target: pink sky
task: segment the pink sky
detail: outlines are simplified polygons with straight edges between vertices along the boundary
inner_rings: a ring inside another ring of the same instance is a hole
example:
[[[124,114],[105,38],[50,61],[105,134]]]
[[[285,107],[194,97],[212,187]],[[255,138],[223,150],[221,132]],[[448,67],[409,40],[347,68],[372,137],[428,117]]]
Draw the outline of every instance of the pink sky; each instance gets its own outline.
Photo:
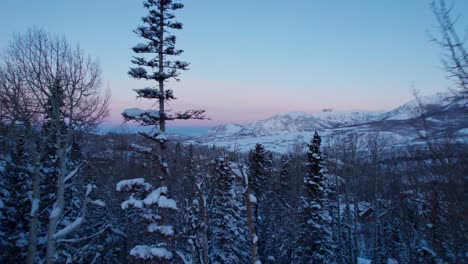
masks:
[[[385,110],[393,108],[413,98],[409,90],[406,96],[396,95],[388,95],[379,99],[379,91],[363,93],[359,88],[350,86],[346,89],[341,89],[341,95],[335,94],[336,89],[324,87],[302,87],[292,86],[285,88],[269,85],[247,84],[232,82],[196,80],[183,80],[179,83],[175,83],[174,89],[177,99],[166,107],[175,111],[181,111],[185,109],[205,109],[211,120],[202,121],[198,120],[173,122],[172,126],[200,126],[204,127],[227,123],[245,124],[270,117],[278,113],[301,111],[302,112],[316,112],[326,108],[332,108],[338,110],[360,109],[369,110]],[[110,113],[107,123],[120,124],[123,120],[120,114],[124,109],[136,107],[144,109],[154,108],[148,100],[136,99],[135,94],[132,90],[133,87],[145,87],[145,82],[134,80],[125,80],[116,85],[110,84],[112,95]]]

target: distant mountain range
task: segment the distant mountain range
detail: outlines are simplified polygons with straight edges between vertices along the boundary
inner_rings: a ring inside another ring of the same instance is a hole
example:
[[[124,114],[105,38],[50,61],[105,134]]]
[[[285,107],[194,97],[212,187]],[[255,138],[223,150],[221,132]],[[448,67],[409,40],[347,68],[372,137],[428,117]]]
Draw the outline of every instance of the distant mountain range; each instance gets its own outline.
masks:
[[[273,152],[287,152],[294,142],[308,142],[314,131],[318,131],[323,137],[325,142],[346,134],[353,133],[363,135],[377,132],[391,139],[393,145],[418,144],[419,140],[419,133],[424,130],[435,136],[450,133],[456,136],[463,137],[468,136],[468,100],[462,100],[454,101],[449,98],[448,94],[440,93],[432,96],[420,98],[420,100],[413,100],[389,111],[336,111],[328,109],[315,113],[308,113],[298,112],[278,114],[269,118],[246,125],[226,124],[214,127],[208,131],[208,135],[193,137],[189,141],[200,144],[215,145],[238,149],[246,151],[252,148],[257,143],[261,143]],[[420,103],[424,104],[426,121],[424,125],[421,118]]]

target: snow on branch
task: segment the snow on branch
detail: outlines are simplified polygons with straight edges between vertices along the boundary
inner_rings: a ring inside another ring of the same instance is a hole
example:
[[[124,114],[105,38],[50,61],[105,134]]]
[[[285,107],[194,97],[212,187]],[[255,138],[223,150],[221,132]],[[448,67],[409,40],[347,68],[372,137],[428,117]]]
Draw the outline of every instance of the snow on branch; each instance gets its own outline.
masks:
[[[127,73],[131,76],[138,79],[148,79],[147,72],[144,68],[140,67],[135,67],[137,68],[131,68],[129,72]]]
[[[143,200],[144,204],[149,206],[150,205],[156,204],[161,208],[174,209],[174,210],[178,209],[177,206],[176,201],[167,197],[163,194],[167,194],[167,187],[163,186],[164,187],[160,187],[155,190],[154,190]]]
[[[83,164],[81,164],[72,171],[65,177],[64,182],[66,182],[75,176],[80,168],[81,168]]]
[[[37,199],[33,199],[31,205],[32,203],[31,207],[30,216],[34,216],[37,211],[39,208],[39,202],[40,200],[36,198]],[[0,201],[0,208],[3,206],[1,206],[2,204],[1,199]]]
[[[146,87],[144,88],[138,89],[134,89],[134,91],[138,94],[137,98],[156,99],[162,99],[168,101],[174,99],[176,99],[173,93],[173,90],[169,89],[165,90],[162,94],[157,88]]]
[[[191,119],[204,120],[209,120],[209,118],[205,116],[205,110],[188,110],[185,112],[177,113],[170,115],[166,117],[166,120],[187,120]]]
[[[122,114],[126,122],[127,121],[135,121],[141,124],[141,125],[148,126],[157,124],[162,117],[159,111],[155,110],[144,110],[137,108],[131,108],[129,109],[125,109]]]
[[[121,207],[124,210],[130,208],[128,207],[141,208],[143,207],[143,203],[142,200],[136,199],[134,198],[133,193],[126,201],[122,202]]]
[[[145,147],[135,144],[131,144],[130,147],[131,149],[141,153],[151,153],[152,149],[153,148]]]
[[[91,192],[95,189],[97,188],[97,186],[93,184],[88,184],[87,187],[85,196],[88,197]]]
[[[152,45],[140,43],[136,45],[131,49],[136,53],[147,53],[156,52],[155,48]]]
[[[154,232],[158,232],[163,235],[166,236],[170,236],[174,235],[174,231],[173,226],[167,225],[159,225],[155,223],[151,224],[150,224],[147,229],[150,233]]]
[[[137,178],[133,179],[123,180],[117,183],[116,187],[116,191],[129,191],[135,188],[139,188],[143,189],[147,191],[151,189],[152,187],[153,186],[149,183],[146,183],[144,179],[142,178]]]
[[[77,218],[71,223],[55,233],[54,238],[57,239],[64,237],[70,233],[74,231],[80,227],[85,221],[87,213],[87,207],[89,203],[94,204],[100,206],[105,206],[105,204],[102,200],[98,199],[97,200],[93,200],[89,198],[89,195],[93,189],[97,188],[96,185],[92,184],[88,184],[86,188],[86,193],[84,202],[82,208],[81,216]],[[60,211],[59,207],[54,204],[54,208],[52,212],[50,217],[55,217]]]
[[[75,221],[65,227],[57,232],[54,237],[57,239],[63,237],[72,232],[80,226],[84,221],[84,217],[78,217]]]
[[[250,193],[250,202],[255,203],[257,203],[257,199],[254,195]]]
[[[106,205],[105,202],[101,201],[103,200],[98,199],[96,200],[89,201],[92,203],[92,204],[103,207]]]
[[[178,209],[176,204],[175,200],[168,198],[165,196],[160,196],[158,200],[158,206],[161,208],[175,209],[174,210]]]
[[[136,258],[145,260],[158,259],[164,259],[168,260],[172,259],[172,253],[167,250],[167,249],[159,247],[153,246],[141,245],[137,245],[130,251],[130,255]]]
[[[157,131],[149,133],[144,132],[140,132],[138,133],[148,139],[152,140],[160,144],[164,145],[167,139],[165,134],[162,131],[158,130]]]
[[[160,187],[155,190],[154,190],[142,201],[147,205],[151,205],[157,203],[159,198],[160,198],[161,194],[166,194],[167,192],[167,187],[163,186],[164,187]]]

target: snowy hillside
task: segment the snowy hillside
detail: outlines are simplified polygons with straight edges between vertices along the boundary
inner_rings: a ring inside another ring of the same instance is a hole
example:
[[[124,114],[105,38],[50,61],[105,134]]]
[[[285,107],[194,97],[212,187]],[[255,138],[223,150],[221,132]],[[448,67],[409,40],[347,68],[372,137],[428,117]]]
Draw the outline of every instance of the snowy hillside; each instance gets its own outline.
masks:
[[[228,124],[214,127],[209,131],[210,136],[224,137],[237,135],[238,136],[266,136],[281,135],[300,132],[311,132],[318,130],[330,129],[347,126],[360,124],[373,121],[377,121],[382,112],[362,111],[335,111],[330,109],[326,109],[321,112],[313,113],[296,112],[279,114],[264,120],[257,121],[249,125],[243,126],[232,124]]]
[[[236,148],[242,151],[248,151],[257,143],[261,143],[273,152],[287,152],[295,142],[307,142],[315,131],[319,131],[326,141],[341,135],[353,133],[361,135],[377,132],[391,139],[396,144],[406,145],[417,141],[418,133],[421,129],[421,121],[418,117],[420,110],[419,102],[422,102],[428,116],[428,127],[435,134],[445,131],[452,131],[459,136],[464,136],[468,123],[467,105],[466,101],[452,102],[447,93],[439,93],[432,96],[423,97],[418,100],[413,100],[389,111],[365,111],[361,110],[343,111],[336,111],[328,109],[315,113],[295,112],[278,114],[264,120],[260,120],[244,126],[233,124],[227,124],[210,128],[209,135],[192,139],[195,142],[205,144],[213,144],[230,148]]]
[[[398,107],[379,116],[380,120],[404,120],[412,118],[419,115],[420,111],[420,104],[424,105],[426,108],[431,107],[446,107],[452,104],[449,93],[437,93],[437,94],[430,96],[421,97],[419,100],[415,99],[408,102]]]

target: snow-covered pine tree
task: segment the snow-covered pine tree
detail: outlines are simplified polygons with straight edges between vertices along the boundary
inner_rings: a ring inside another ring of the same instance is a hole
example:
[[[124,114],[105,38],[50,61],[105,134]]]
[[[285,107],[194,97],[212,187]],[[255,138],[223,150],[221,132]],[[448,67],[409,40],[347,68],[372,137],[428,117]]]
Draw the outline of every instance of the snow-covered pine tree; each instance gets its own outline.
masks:
[[[28,153],[26,143],[24,139],[24,135],[21,134],[16,140],[8,140],[12,141],[10,147],[13,150],[7,162],[0,158],[0,176],[1,180],[0,187],[0,210],[4,211],[0,213],[1,224],[0,233],[3,239],[0,242],[0,248],[2,248],[0,255],[0,261],[11,262],[20,262],[24,261],[27,249],[28,221],[28,216],[31,209],[31,204],[28,193],[31,188],[32,184],[28,170],[21,169],[29,167],[32,159]],[[8,253],[7,257],[2,255]]]
[[[159,110],[126,109],[123,113],[124,119],[136,121],[145,126],[154,126],[153,132],[141,132],[142,135],[159,143],[164,144],[166,140],[164,135],[166,128],[166,122],[171,120],[204,119],[204,110],[190,110],[173,114],[169,114],[165,107],[166,102],[176,99],[172,89],[167,89],[167,82],[172,79],[177,81],[181,70],[188,70],[189,63],[171,58],[179,55],[184,51],[175,48],[176,38],[170,31],[182,29],[182,24],[174,20],[175,16],[174,11],[181,9],[185,6],[177,0],[145,0],[143,5],[148,11],[148,15],[142,18],[143,25],[139,26],[134,31],[138,36],[145,40],[145,43],[139,43],[131,49],[139,56],[134,56],[132,63],[138,67],[130,68],[128,74],[133,78],[153,81],[157,82],[157,86],[134,89],[138,97],[157,101],[159,106]]]
[[[273,188],[272,187],[273,192],[269,193],[267,198],[270,209],[267,219],[269,223],[269,228],[266,234],[266,238],[260,241],[266,244],[266,248],[264,258],[268,262],[276,262],[280,263],[289,262],[291,259],[293,246],[295,242],[294,232],[296,225],[291,223],[297,222],[294,219],[296,211],[292,205],[292,199],[294,199],[292,192],[294,192],[293,185],[293,180],[291,170],[291,154],[283,154],[280,158],[277,173],[272,175],[275,176]]]
[[[269,183],[271,175],[272,161],[272,154],[261,144],[257,143],[254,149],[251,150],[248,155],[248,161],[247,163],[248,169],[249,185],[252,192],[258,197],[264,195],[268,189],[266,185]]]
[[[248,263],[250,258],[249,241],[249,235],[247,229],[248,224],[245,218],[245,209],[241,202],[243,198],[236,185],[236,176],[233,171],[229,161],[225,155],[217,158],[214,162],[213,181],[214,189],[212,197],[212,201],[209,224],[210,231],[209,242],[210,249],[209,253],[210,259],[213,263]]]
[[[167,244],[163,242],[166,238],[174,236],[174,226],[163,224],[162,210],[178,210],[176,201],[168,197],[168,188],[164,186],[156,188],[142,178],[136,178],[121,181],[117,183],[116,190],[120,192],[130,192],[131,196],[120,205],[123,210],[130,210],[129,216],[132,224],[144,222],[148,224],[145,232],[138,232],[139,235],[143,234],[152,233],[158,237],[161,242],[155,241],[153,237],[148,235],[140,236],[139,245],[134,245],[130,252],[130,256],[136,260],[141,261],[158,261],[158,263],[170,263],[173,258],[173,254],[170,250],[166,248]]]
[[[285,155],[281,155],[280,162],[279,181],[279,190],[285,191],[286,190],[288,186],[290,181],[289,176],[289,171],[291,164],[290,165],[291,157],[289,154],[283,154]]]
[[[272,222],[269,218],[271,215],[271,205],[266,198],[268,193],[271,192],[272,182],[271,176],[272,172],[272,154],[261,144],[257,143],[254,149],[251,150],[248,155],[247,165],[248,169],[247,173],[248,177],[249,191],[259,200],[255,205],[254,215],[257,228],[257,232],[260,238],[264,238],[268,232],[272,231]],[[258,247],[260,256],[265,256],[266,245],[259,240]]]
[[[195,161],[195,157],[193,145],[190,144],[186,158],[186,162],[184,175],[186,188],[184,192],[191,192],[187,200],[187,209],[185,215],[185,224],[184,233],[186,234],[188,242],[191,246],[192,262],[195,264],[205,264],[209,263],[208,254],[208,245],[207,232],[208,228],[207,224],[208,218],[206,199],[204,188],[205,182],[205,174]]]
[[[301,197],[300,218],[300,227],[296,245],[295,262],[302,263],[328,263],[333,262],[333,246],[331,225],[332,219],[330,213],[328,197],[329,187],[327,180],[329,176],[325,165],[321,150],[321,139],[317,132],[315,132],[311,142],[308,146],[306,169],[306,174],[304,177],[304,189]]]
[[[173,90],[166,87],[171,80],[179,81],[180,72],[188,69],[189,63],[174,58],[182,54],[183,50],[176,48],[176,36],[171,32],[182,29],[182,23],[175,20],[175,12],[185,6],[178,0],[145,0],[142,5],[148,10],[148,14],[142,18],[143,25],[138,26],[134,31],[144,42],[136,45],[131,49],[136,53],[131,62],[137,66],[130,68],[128,73],[132,78],[156,82],[154,86],[135,89],[138,98],[152,100],[158,104],[158,110],[144,110],[137,108],[125,109],[122,114],[126,121],[134,121],[143,126],[151,127],[150,132],[139,132],[142,136],[158,144],[162,150],[166,147],[166,122],[174,120],[205,119],[204,110],[188,110],[184,112],[170,113],[165,107],[166,103],[176,99]],[[171,175],[169,168],[164,156],[159,152],[151,148],[134,145],[133,150],[145,154],[152,162],[158,164],[163,172],[159,178],[161,183],[164,187],[166,178]]]

